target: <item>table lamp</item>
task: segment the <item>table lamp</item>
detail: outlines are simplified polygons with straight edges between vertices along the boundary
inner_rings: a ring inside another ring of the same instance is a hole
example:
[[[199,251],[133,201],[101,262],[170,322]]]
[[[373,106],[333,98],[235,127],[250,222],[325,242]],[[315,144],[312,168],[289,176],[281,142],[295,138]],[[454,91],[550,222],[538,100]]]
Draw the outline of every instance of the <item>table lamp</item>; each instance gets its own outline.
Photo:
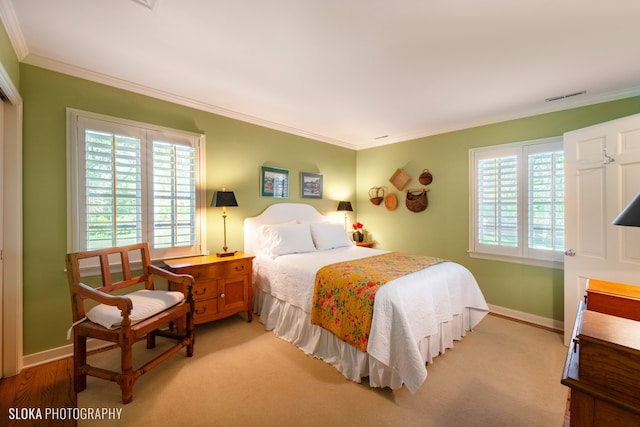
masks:
[[[640,227],[640,194],[638,194],[624,209],[615,219],[612,224],[614,225],[631,226]]]
[[[352,212],[353,210],[350,201],[340,201],[338,205],[337,211],[344,211],[344,223],[345,231],[347,228],[347,212]]]
[[[223,187],[223,190],[215,193],[212,202],[211,207],[222,207],[222,212],[224,232],[224,237],[223,252],[216,253],[217,257],[233,256],[237,251],[228,252],[228,248],[226,238],[226,220],[227,216],[226,207],[237,207],[238,205],[234,193],[231,191],[226,191]]]

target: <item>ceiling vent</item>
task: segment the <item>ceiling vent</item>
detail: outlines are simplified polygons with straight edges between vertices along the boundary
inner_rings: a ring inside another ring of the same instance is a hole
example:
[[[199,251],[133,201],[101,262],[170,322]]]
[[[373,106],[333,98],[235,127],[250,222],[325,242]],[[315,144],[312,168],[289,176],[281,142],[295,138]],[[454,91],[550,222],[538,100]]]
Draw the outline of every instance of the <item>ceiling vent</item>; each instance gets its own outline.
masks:
[[[142,5],[150,9],[150,10],[154,10],[159,2],[159,0],[133,0],[134,2]]]
[[[586,94],[586,90],[585,90],[577,92],[563,95],[551,97],[544,100],[547,102],[551,102],[560,100],[565,99],[576,96]]]

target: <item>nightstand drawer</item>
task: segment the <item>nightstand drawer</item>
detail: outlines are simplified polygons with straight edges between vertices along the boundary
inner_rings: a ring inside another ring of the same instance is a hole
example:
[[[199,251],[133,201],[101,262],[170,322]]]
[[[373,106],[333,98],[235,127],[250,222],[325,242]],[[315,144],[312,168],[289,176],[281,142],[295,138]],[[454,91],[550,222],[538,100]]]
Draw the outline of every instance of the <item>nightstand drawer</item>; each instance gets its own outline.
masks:
[[[251,259],[246,259],[242,260],[232,261],[219,266],[223,268],[222,276],[226,277],[235,275],[240,274],[246,274],[251,271],[252,261]]]
[[[197,282],[198,281],[210,279],[214,279],[223,275],[224,269],[224,265],[213,264],[215,265],[196,266],[198,267],[183,268],[179,269],[179,272],[185,274],[191,274]]]
[[[197,324],[204,322],[206,322],[209,318],[214,317],[218,314],[218,302],[217,298],[207,299],[209,300],[196,301],[194,307],[194,322]]]
[[[198,301],[206,299],[213,298],[217,297],[217,280],[201,280],[196,282],[192,290],[192,293],[195,301]]]
[[[180,273],[191,274],[196,281],[209,279],[213,279],[230,276],[238,274],[246,274],[246,272],[251,270],[252,261],[249,258],[244,260],[237,260],[224,263],[220,263],[209,265],[195,267],[178,269]]]

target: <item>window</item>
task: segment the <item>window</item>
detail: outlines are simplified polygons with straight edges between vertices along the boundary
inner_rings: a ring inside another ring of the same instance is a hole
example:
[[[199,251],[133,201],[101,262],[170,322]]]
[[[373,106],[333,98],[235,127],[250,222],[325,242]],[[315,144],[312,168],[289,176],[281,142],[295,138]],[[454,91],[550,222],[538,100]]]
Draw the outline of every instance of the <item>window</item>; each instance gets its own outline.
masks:
[[[562,262],[564,247],[564,151],[561,137],[480,148],[470,150],[471,199],[470,204],[470,256],[552,266],[558,266],[553,262]]]
[[[154,259],[203,254],[203,216],[204,197],[203,150],[204,136],[75,110],[69,110],[68,165],[69,201],[69,247],[71,251],[91,250],[147,241]]]

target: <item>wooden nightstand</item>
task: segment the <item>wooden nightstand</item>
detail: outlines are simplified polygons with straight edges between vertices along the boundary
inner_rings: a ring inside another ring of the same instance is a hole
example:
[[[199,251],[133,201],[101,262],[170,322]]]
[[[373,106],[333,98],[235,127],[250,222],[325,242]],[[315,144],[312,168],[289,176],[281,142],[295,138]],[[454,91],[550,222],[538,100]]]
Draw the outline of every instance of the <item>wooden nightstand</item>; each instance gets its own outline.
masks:
[[[367,248],[371,248],[374,246],[374,242],[372,241],[368,241],[370,242],[355,242],[356,246],[367,247]]]
[[[233,256],[224,257],[210,256],[201,256],[167,260],[163,261],[172,272],[180,274],[191,274],[195,280],[195,285],[193,289],[193,296],[195,304],[194,323],[198,324],[212,321],[227,317],[243,311],[247,312],[248,322],[252,321],[252,260],[254,256],[238,252]]]

